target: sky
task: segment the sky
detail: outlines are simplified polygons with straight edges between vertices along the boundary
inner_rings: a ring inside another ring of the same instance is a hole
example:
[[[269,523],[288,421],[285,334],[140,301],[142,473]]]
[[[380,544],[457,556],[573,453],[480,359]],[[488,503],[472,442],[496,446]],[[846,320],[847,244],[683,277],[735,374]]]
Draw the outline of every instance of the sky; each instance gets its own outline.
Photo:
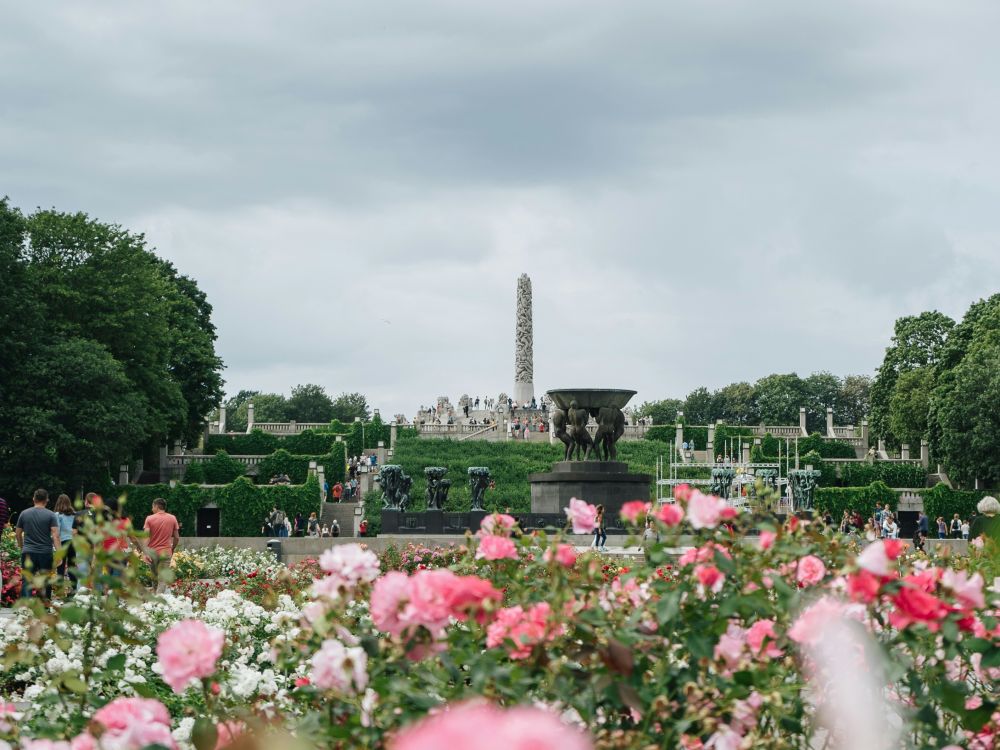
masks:
[[[634,404],[779,372],[874,373],[898,317],[934,308],[955,316],[1000,285],[1000,45],[1000,5],[990,0],[947,3],[906,0],[825,3],[694,0],[635,2],[269,2],[17,3],[6,8],[0,33],[0,191],[23,209],[79,210],[144,234],[156,251],[196,280],[212,302],[229,394],[245,388],[287,393],[297,383],[321,383],[331,394],[360,390],[383,414],[412,413],[437,397],[513,392],[516,279],[524,271],[533,278],[535,392],[562,387],[618,387],[639,390]]]

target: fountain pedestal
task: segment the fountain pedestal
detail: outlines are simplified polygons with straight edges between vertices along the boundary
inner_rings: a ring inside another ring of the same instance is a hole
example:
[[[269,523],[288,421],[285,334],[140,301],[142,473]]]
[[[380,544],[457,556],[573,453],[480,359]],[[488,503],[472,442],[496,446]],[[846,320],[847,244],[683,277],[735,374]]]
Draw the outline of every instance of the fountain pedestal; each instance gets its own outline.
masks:
[[[530,474],[528,478],[530,485],[532,513],[556,514],[563,512],[573,497],[595,505],[604,504],[605,516],[609,523],[614,519],[616,526],[620,508],[626,502],[633,500],[649,501],[651,475],[629,472],[627,463],[616,461],[561,461],[554,464],[551,471]]]

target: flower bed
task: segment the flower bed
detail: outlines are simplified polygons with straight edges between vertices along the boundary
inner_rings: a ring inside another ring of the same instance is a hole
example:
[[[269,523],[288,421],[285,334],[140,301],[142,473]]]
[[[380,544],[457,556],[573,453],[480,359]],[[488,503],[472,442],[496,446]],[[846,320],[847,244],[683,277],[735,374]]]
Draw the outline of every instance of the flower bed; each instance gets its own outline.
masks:
[[[289,732],[304,746],[403,750],[460,747],[548,750],[558,748],[808,748],[824,737],[843,747],[891,746],[992,748],[998,728],[997,685],[1000,675],[999,583],[981,578],[996,550],[974,548],[971,557],[942,562],[905,554],[897,541],[879,541],[860,551],[842,536],[825,537],[797,518],[784,527],[738,516],[717,498],[681,489],[678,504],[654,510],[642,502],[623,507],[623,517],[638,531],[650,516],[663,538],[630,568],[614,568],[598,554],[579,555],[558,536],[520,537],[509,516],[489,516],[476,538],[450,551],[409,550],[382,560],[359,545],[340,545],[324,553],[314,568],[241,578],[234,585],[286,579],[288,589],[267,594],[271,610],[234,591],[197,591],[181,580],[164,598],[153,598],[128,575],[96,581],[110,592],[101,599],[84,594],[47,612],[36,604],[0,636],[5,656],[0,681],[4,694],[31,700],[20,722],[0,723],[5,740],[20,742],[19,735],[73,739],[76,747],[140,747],[149,741],[208,750],[238,741],[259,747],[277,746]],[[579,502],[569,513],[574,533],[587,533],[594,522],[593,508]],[[676,558],[667,553],[682,530],[698,541]],[[759,546],[742,546],[741,533],[752,525],[762,529]]]

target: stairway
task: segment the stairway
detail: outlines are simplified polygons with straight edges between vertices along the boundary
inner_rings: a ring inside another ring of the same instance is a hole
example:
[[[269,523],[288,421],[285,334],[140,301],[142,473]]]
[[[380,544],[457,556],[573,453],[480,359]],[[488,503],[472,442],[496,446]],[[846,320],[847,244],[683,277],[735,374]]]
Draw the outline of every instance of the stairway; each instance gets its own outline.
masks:
[[[360,503],[353,503],[343,502],[339,503],[325,502],[323,506],[320,522],[321,527],[331,525],[335,518],[340,526],[340,537],[351,537],[355,536],[355,509],[359,507]]]

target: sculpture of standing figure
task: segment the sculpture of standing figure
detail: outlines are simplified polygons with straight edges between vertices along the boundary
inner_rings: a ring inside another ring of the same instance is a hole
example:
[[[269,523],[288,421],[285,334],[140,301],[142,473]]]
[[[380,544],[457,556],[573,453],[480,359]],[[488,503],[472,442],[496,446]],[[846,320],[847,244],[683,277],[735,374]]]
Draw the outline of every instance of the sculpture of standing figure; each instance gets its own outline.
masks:
[[[486,467],[469,467],[468,472],[468,477],[471,499],[471,511],[485,511],[484,504],[485,493],[489,486],[492,479],[490,470]]]
[[[583,453],[583,460],[589,460],[593,447],[593,440],[587,428],[590,416],[589,411],[579,407],[577,401],[572,400],[567,414],[569,425],[569,433],[575,445],[575,458],[580,461],[580,453]]]
[[[443,510],[452,481],[443,479],[448,470],[444,467],[426,467],[424,471],[427,482],[426,494],[428,510]]]
[[[624,433],[625,419],[623,412],[615,407],[601,407],[596,417],[598,428],[594,438],[595,451],[598,459],[608,461],[617,459],[616,443]]]
[[[567,413],[561,409],[553,408],[551,414],[554,436],[564,444],[564,460],[570,460],[572,454],[574,443],[567,430]]]
[[[387,510],[404,510],[409,503],[409,490],[412,480],[408,475],[404,474],[401,465],[383,465],[376,479],[382,489],[383,508]]]

